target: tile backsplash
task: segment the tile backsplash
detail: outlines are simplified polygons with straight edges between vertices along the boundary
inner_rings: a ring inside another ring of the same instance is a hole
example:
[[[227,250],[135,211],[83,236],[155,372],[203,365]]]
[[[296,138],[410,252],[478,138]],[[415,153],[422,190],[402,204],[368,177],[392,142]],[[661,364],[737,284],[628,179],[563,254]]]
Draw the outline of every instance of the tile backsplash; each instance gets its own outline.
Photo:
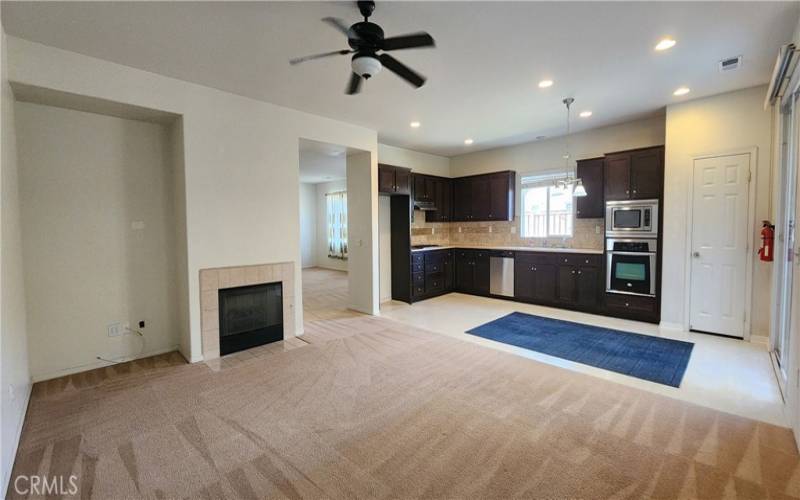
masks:
[[[414,221],[411,225],[411,235],[412,245],[428,244],[445,245],[513,246],[577,248],[602,250],[604,245],[604,219],[573,219],[573,237],[521,238],[519,231],[519,219],[515,217],[514,222],[461,222],[429,223],[425,222],[425,212],[415,210]]]

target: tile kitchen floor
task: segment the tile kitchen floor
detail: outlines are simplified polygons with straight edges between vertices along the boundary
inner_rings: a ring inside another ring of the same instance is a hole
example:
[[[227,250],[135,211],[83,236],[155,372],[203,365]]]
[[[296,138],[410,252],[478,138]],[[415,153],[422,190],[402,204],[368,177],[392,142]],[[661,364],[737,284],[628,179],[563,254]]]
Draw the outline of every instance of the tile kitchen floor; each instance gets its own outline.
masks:
[[[711,335],[662,329],[656,325],[503,300],[453,293],[410,305],[392,300],[381,305],[381,315],[387,318],[546,363],[716,409],[777,425],[786,426],[782,399],[767,350],[764,345]],[[638,333],[694,342],[695,346],[680,388],[675,388],[635,378],[467,334],[465,331],[516,311]]]

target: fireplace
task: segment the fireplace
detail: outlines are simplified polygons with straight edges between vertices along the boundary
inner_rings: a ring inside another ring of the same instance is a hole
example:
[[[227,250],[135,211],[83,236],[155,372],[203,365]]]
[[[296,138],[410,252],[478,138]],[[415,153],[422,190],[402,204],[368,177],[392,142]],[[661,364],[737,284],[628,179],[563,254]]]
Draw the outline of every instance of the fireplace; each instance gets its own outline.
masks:
[[[283,291],[281,282],[276,282],[230,288],[219,289],[219,331],[220,351],[221,355],[235,352],[284,339],[283,325]]]

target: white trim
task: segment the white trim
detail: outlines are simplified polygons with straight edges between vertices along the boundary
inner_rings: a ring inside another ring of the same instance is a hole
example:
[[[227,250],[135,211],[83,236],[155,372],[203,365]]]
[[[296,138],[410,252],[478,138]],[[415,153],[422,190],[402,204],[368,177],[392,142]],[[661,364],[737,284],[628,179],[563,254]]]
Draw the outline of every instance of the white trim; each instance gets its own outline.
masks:
[[[682,332],[686,331],[683,324],[674,322],[669,322],[661,321],[659,324],[659,329],[664,330]]]
[[[3,498],[9,497],[12,495],[8,495],[8,489],[10,486],[10,481],[13,471],[17,455],[22,432],[26,418],[32,392],[33,383],[28,383],[25,395],[23,410],[14,436],[13,453],[14,460],[9,465],[9,467],[2,479],[2,486],[0,487],[0,491],[4,494]]]
[[[118,363],[124,363],[157,355],[175,351],[179,352],[185,358],[178,345],[174,345],[159,349],[142,353],[136,356],[122,358],[118,358],[115,363],[111,363],[100,360],[76,367],[68,368],[31,376],[32,383],[44,381],[69,375],[84,372],[103,367],[111,366]],[[196,362],[194,359],[192,362]]]
[[[748,199],[747,203],[748,223],[746,246],[747,251],[745,285],[745,316],[743,336],[743,340],[750,341],[751,337],[753,266],[753,256],[752,239],[755,231],[756,205],[756,194],[758,155],[758,146],[749,147],[710,153],[705,153],[692,155],[692,180],[689,184],[687,202],[687,212],[685,261],[685,286],[683,314],[683,327],[686,331],[690,331],[691,297],[691,268],[694,180],[694,174],[695,164],[697,160],[727,156],[749,154],[749,164],[750,180],[748,188]]]

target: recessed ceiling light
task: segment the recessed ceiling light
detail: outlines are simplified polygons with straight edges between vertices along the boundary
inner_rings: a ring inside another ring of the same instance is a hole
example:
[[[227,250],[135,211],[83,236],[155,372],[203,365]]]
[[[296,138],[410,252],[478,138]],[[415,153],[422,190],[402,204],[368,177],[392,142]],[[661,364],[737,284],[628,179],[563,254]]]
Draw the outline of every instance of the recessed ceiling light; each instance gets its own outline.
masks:
[[[473,139],[469,138],[467,139],[465,139],[464,142],[465,145],[470,145],[474,143]]]
[[[580,117],[587,118],[591,116],[592,116],[592,111],[588,110],[584,110],[586,111],[582,111],[579,115]]]
[[[552,86],[554,82],[551,80],[543,80],[538,83],[538,87],[541,88],[547,88]]]
[[[410,127],[415,128],[419,128],[421,125],[422,124],[418,121],[413,121],[410,123]]]
[[[669,49],[676,45],[676,41],[673,39],[669,38],[665,38],[658,42],[659,43],[655,46],[655,50],[660,51],[668,50]]]
[[[682,96],[688,94],[691,90],[687,87],[683,86],[676,89],[673,93],[673,95],[678,96]]]

